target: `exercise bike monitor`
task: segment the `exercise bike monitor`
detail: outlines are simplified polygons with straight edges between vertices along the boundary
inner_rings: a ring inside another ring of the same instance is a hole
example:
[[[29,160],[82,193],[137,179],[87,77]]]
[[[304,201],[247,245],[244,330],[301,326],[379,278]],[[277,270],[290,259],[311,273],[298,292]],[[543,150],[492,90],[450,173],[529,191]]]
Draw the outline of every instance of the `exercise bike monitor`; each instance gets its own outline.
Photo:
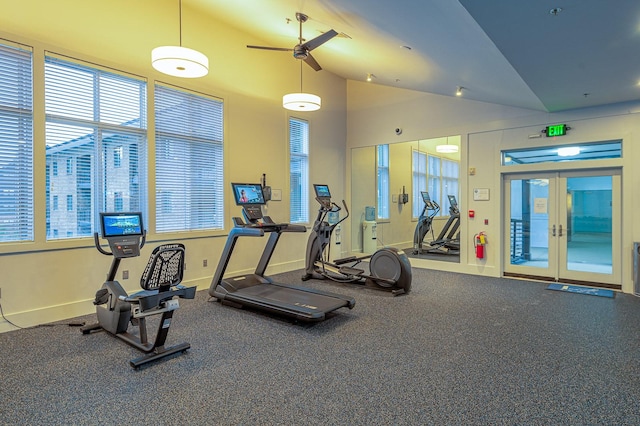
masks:
[[[428,192],[424,191],[421,191],[421,195],[424,202],[425,203],[427,203],[431,201],[430,197]]]
[[[267,203],[266,202],[263,193],[261,184],[231,183],[236,204],[243,207],[243,211],[246,217],[249,222],[254,222],[263,217],[262,214],[261,206]]]
[[[102,212],[100,216],[101,231],[102,237],[108,240],[113,255],[118,258],[122,258],[139,256],[140,252],[140,240],[144,233],[142,213],[138,212],[130,212],[126,213],[118,212]]]

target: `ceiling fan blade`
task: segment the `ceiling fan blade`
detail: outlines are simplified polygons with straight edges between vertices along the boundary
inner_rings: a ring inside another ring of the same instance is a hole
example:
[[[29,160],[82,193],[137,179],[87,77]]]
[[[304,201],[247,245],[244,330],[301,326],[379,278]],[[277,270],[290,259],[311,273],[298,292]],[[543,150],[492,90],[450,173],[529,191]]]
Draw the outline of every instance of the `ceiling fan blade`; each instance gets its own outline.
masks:
[[[322,70],[321,66],[318,63],[313,57],[310,53],[308,53],[306,58],[302,60],[310,66],[316,71],[318,71]]]
[[[338,35],[338,34],[335,30],[331,29],[315,38],[304,43],[300,46],[309,51],[310,51],[318,47],[329,40]]]
[[[272,47],[260,46],[252,45],[248,45],[245,47],[249,48],[265,50],[285,51],[293,51],[293,49],[291,48],[282,48]]]

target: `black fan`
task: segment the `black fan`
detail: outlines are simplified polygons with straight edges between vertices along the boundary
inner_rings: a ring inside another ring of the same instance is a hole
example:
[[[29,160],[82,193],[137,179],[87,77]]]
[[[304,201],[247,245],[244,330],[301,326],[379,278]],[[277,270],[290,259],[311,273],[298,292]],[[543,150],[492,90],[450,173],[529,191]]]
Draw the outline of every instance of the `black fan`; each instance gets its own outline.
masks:
[[[318,47],[339,34],[336,31],[332,29],[309,41],[303,43],[304,40],[302,36],[302,24],[307,21],[308,16],[297,11],[296,18],[299,23],[299,43],[292,48],[283,48],[247,45],[248,48],[282,51],[292,51],[295,58],[303,60],[305,62],[315,70],[320,72],[321,67],[311,54],[310,51]]]

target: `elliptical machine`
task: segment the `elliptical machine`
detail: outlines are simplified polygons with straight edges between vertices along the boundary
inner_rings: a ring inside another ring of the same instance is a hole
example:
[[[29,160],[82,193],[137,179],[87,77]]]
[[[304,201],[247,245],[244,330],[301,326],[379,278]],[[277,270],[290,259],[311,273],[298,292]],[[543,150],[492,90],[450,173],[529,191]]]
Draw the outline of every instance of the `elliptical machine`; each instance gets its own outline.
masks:
[[[336,282],[360,284],[377,289],[391,292],[394,296],[410,292],[412,276],[411,266],[408,258],[404,252],[395,248],[381,248],[373,254],[359,257],[355,256],[329,261],[329,250],[332,232],[337,226],[349,217],[349,212],[344,199],[342,202],[346,215],[335,223],[331,224],[327,221],[329,213],[337,213],[343,209],[332,201],[328,185],[314,184],[316,199],[321,205],[307,244],[306,255],[306,269],[302,280],[317,279],[328,279]],[[366,274],[364,269],[357,268],[358,264],[369,259],[369,274]]]
[[[186,352],[191,346],[187,343],[182,343],[168,348],[164,346],[174,311],[180,307],[177,298],[194,299],[196,287],[186,287],[179,285],[182,279],[184,267],[184,244],[165,244],[155,248],[145,269],[140,283],[142,291],[129,295],[115,279],[121,259],[140,256],[140,250],[145,244],[146,233],[142,226],[142,213],[100,213],[102,237],[109,242],[110,252],[101,247],[98,232],[94,234],[95,246],[100,253],[114,257],[105,283],[96,293],[95,301],[98,322],[81,328],[83,335],[103,329],[147,354],[130,361],[130,365],[136,369],[145,364],[178,352]],[[147,317],[161,314],[154,342],[149,342],[146,324]],[[138,327],[138,334],[128,333],[129,323]]]
[[[423,254],[423,240],[430,231],[432,240],[435,240],[432,225],[433,219],[440,210],[440,206],[436,202],[431,200],[428,192],[424,191],[421,191],[421,195],[424,203],[423,209],[419,217],[414,234],[414,239],[413,254]]]

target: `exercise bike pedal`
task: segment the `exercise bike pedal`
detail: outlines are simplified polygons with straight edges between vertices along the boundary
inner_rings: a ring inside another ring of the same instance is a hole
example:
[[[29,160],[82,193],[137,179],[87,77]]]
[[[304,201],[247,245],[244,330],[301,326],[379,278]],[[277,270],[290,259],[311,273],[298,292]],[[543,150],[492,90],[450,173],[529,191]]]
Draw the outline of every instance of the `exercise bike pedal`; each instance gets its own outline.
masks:
[[[361,269],[345,266],[346,267],[341,267],[339,268],[339,272],[344,274],[347,275],[359,275],[364,273],[365,271]]]

